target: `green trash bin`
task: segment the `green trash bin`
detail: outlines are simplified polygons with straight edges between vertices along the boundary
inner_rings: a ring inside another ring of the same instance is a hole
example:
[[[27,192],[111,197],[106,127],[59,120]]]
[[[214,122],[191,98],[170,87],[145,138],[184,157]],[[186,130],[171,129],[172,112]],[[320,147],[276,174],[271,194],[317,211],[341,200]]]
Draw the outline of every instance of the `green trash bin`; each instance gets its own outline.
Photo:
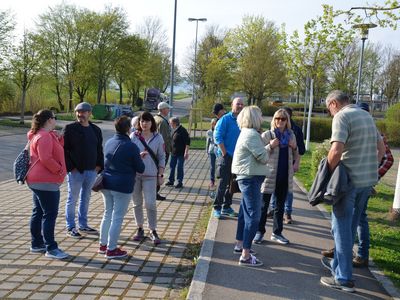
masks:
[[[93,106],[92,110],[92,114],[95,119],[102,120],[106,120],[110,119],[111,115],[111,112],[108,106],[104,104],[97,104]]]

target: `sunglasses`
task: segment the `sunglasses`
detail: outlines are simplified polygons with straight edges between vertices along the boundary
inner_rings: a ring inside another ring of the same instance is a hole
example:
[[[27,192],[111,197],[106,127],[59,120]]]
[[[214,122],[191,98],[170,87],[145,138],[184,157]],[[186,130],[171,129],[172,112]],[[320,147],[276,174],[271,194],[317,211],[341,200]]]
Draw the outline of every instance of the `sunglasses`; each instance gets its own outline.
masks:
[[[49,118],[52,119],[57,120],[57,117],[56,116],[53,116]]]
[[[276,117],[275,120],[280,121],[286,121],[287,119],[286,118]]]

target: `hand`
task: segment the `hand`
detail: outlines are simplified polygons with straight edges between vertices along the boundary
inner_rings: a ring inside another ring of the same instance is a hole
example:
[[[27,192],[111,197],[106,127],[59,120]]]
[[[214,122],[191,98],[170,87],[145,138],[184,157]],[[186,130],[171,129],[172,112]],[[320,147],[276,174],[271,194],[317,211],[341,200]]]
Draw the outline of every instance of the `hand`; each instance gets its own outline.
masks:
[[[148,153],[147,151],[142,151],[141,153],[140,151],[140,156],[142,159],[145,158]]]
[[[187,160],[189,156],[188,152],[185,152],[184,157],[185,160]]]
[[[164,177],[163,177],[160,175],[159,174],[157,179],[158,181],[158,185],[161,185],[159,186],[163,185],[164,181]]]
[[[279,146],[280,142],[279,139],[275,138],[276,139],[270,140],[270,145],[272,149],[273,149]]]
[[[296,144],[295,140],[291,139],[289,142],[289,144],[288,144],[290,148],[295,149],[297,148],[297,144]]]
[[[299,164],[300,163],[296,162],[293,164],[293,169],[295,174],[299,169]]]
[[[97,174],[101,169],[101,167],[100,166],[96,166],[95,170]]]

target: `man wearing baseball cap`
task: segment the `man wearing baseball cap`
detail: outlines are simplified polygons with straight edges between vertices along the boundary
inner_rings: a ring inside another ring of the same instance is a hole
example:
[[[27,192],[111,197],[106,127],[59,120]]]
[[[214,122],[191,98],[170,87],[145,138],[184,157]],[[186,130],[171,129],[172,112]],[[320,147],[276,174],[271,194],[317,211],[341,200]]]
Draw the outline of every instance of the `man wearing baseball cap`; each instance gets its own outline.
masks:
[[[97,230],[89,227],[87,217],[91,193],[91,189],[95,181],[97,175],[104,167],[104,159],[102,143],[103,139],[101,129],[89,121],[92,109],[91,105],[86,102],[81,102],[75,108],[76,122],[66,125],[64,129],[64,150],[67,169],[68,195],[66,205],[66,219],[67,235],[74,238],[81,238],[82,236],[80,232],[97,234]],[[79,197],[78,218],[79,232],[76,227],[75,218],[76,203]]]

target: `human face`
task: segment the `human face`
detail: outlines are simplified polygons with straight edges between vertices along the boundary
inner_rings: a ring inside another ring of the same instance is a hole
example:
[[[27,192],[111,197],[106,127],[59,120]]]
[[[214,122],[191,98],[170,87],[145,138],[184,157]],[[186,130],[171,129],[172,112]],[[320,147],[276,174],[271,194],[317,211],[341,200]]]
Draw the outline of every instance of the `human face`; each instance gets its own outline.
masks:
[[[143,132],[150,132],[151,126],[152,124],[150,120],[140,120],[140,127],[141,127]]]
[[[89,123],[89,119],[91,112],[89,111],[78,110],[77,112],[76,110],[76,117],[78,121],[81,125],[87,126]]]
[[[244,106],[243,100],[240,98],[235,98],[232,103],[232,113],[236,114],[237,116],[240,113]]]
[[[336,100],[332,100],[328,102],[327,103],[327,108],[329,115],[334,116],[338,111],[338,107],[337,102]]]
[[[161,115],[163,116],[167,116],[169,113],[170,109],[168,108],[164,108],[160,110]]]
[[[287,119],[284,115],[279,115],[274,118],[275,125],[279,130],[283,132],[286,129],[288,120]]]

